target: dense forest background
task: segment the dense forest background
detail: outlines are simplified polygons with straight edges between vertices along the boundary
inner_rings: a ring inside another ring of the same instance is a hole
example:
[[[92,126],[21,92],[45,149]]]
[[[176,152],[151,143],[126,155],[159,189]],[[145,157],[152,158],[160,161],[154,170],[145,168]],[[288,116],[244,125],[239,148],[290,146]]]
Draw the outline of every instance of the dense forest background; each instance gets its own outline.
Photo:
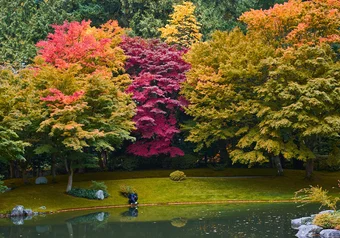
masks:
[[[8,177],[21,177],[26,181],[28,176],[39,176],[48,170],[54,176],[67,172],[71,178],[75,172],[147,169],[154,168],[183,169],[206,166],[219,170],[228,167],[275,167],[280,176],[284,168],[306,169],[306,176],[311,179],[313,169],[339,170],[340,99],[337,93],[340,89],[339,72],[339,17],[340,5],[337,1],[314,0],[307,1],[257,0],[195,0],[191,2],[176,0],[105,0],[101,1],[19,0],[10,1],[0,0],[0,169],[0,173]]]

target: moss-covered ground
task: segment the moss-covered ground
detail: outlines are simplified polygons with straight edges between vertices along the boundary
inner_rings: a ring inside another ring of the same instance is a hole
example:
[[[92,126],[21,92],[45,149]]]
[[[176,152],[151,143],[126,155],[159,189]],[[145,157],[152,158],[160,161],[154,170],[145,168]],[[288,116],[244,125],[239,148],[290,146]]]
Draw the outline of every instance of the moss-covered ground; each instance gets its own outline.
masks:
[[[20,179],[6,180],[5,183],[10,186],[15,186],[15,189],[0,195],[0,213],[5,213],[12,209],[15,205],[23,205],[36,211],[43,211],[38,208],[46,205],[46,211],[57,211],[66,209],[102,206],[123,205],[127,203],[127,200],[119,195],[119,189],[120,185],[129,185],[134,187],[138,190],[139,200],[140,204],[186,202],[253,201],[277,201],[292,200],[295,191],[310,185],[319,185],[331,192],[329,193],[335,196],[340,196],[340,190],[337,186],[337,181],[340,177],[339,172],[315,172],[315,176],[313,181],[304,180],[304,171],[290,170],[285,170],[285,176],[279,177],[275,176],[275,171],[268,169],[227,169],[223,171],[216,171],[209,169],[193,169],[184,171],[188,177],[187,180],[180,182],[173,182],[168,177],[172,170],[161,170],[126,172],[110,172],[79,174],[75,174],[74,181],[74,187],[90,187],[91,180],[104,181],[111,196],[103,201],[72,197],[65,193],[67,176],[58,176],[56,183],[50,183],[46,185],[35,185],[33,178],[30,184],[24,185]],[[240,178],[228,178],[228,176],[261,176],[263,177]]]

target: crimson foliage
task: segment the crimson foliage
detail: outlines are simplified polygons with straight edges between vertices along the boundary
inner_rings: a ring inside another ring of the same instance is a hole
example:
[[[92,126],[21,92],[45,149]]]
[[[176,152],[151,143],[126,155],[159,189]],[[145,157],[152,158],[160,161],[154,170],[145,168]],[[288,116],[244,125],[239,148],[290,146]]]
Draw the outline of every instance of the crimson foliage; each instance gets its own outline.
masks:
[[[185,72],[191,67],[181,58],[187,49],[179,49],[175,46],[170,46],[157,40],[146,40],[139,38],[125,38],[121,46],[128,57],[126,64],[126,70],[131,76],[133,80],[127,91],[133,94],[133,98],[136,102],[137,106],[137,113],[134,119],[137,128],[136,132],[137,141],[128,147],[128,152],[143,157],[148,157],[162,154],[166,154],[172,157],[184,155],[183,151],[173,145],[174,136],[180,132],[176,116],[177,113],[186,102],[179,96],[180,84],[186,79]]]

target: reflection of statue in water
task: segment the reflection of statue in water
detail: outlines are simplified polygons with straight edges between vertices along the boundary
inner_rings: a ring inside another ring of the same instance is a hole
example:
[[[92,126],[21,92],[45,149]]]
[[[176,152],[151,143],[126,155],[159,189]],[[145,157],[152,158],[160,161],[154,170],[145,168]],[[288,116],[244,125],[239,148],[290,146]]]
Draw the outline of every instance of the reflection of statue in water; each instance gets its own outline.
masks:
[[[138,207],[136,206],[131,206],[128,211],[126,211],[122,213],[121,212],[121,216],[126,217],[132,217],[130,218],[138,217]]]

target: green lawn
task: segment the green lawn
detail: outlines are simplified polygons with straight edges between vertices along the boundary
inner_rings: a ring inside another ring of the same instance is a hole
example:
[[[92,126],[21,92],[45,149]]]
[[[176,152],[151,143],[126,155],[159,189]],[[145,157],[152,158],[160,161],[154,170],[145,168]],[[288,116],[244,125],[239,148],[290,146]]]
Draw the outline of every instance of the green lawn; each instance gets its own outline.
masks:
[[[337,181],[340,177],[338,172],[315,172],[315,180],[311,182],[304,180],[304,171],[286,170],[284,177],[267,176],[275,174],[275,171],[268,169],[227,169],[223,171],[214,171],[210,169],[194,169],[184,171],[190,178],[182,182],[173,182],[167,177],[172,170],[160,170],[128,172],[113,172],[80,174],[76,174],[74,180],[74,187],[87,187],[91,184],[91,180],[104,181],[108,187],[108,190],[111,195],[108,199],[101,201],[73,197],[65,194],[67,176],[59,176],[56,184],[51,183],[46,185],[34,185],[33,180],[31,184],[27,185],[23,185],[21,180],[6,180],[6,184],[15,184],[17,188],[9,192],[0,195],[0,214],[10,210],[15,206],[19,204],[37,211],[40,206],[46,206],[48,211],[56,211],[64,209],[100,206],[121,205],[126,204],[127,200],[119,195],[119,186],[124,184],[135,187],[138,191],[140,204],[179,202],[205,202],[235,200],[236,201],[242,200],[253,201],[257,200],[266,201],[289,200],[294,196],[294,192],[302,188],[311,185],[319,185],[329,190],[332,195],[336,196],[340,196],[340,190],[337,186]],[[247,176],[262,175],[267,177],[249,178],[217,178],[225,176]]]

